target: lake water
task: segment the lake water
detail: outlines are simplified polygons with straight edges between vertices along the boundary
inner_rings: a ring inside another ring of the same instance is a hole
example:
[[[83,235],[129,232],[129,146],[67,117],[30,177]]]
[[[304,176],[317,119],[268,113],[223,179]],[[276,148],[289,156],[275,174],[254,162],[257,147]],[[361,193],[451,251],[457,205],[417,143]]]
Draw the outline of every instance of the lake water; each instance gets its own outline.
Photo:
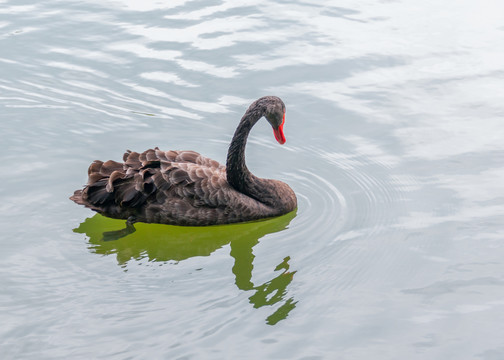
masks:
[[[1,249],[0,254],[0,353],[2,359],[478,359],[504,359],[504,3],[500,1],[303,1],[159,1],[153,0],[47,1],[0,0],[0,178]],[[285,146],[278,145],[266,120],[256,124],[247,147],[247,165],[257,176],[280,179],[290,184],[298,195],[298,212],[264,222],[204,228],[138,224],[136,232],[108,242],[103,233],[124,228],[124,221],[107,219],[71,202],[68,197],[87,181],[87,166],[94,160],[121,159],[125,149],[140,151],[157,146],[163,149],[191,149],[222,162],[238,121],[251,101],[268,94],[280,96],[287,105]]]

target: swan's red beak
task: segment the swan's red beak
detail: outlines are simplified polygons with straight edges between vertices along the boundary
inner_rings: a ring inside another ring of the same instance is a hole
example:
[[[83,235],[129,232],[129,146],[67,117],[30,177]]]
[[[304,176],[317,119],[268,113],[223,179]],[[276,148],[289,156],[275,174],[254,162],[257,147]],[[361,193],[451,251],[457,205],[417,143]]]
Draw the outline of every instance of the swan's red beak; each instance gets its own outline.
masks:
[[[274,135],[277,142],[283,145],[286,141],[286,139],[283,130],[283,126],[285,122],[285,114],[284,112],[283,120],[281,124],[278,128],[273,128]]]

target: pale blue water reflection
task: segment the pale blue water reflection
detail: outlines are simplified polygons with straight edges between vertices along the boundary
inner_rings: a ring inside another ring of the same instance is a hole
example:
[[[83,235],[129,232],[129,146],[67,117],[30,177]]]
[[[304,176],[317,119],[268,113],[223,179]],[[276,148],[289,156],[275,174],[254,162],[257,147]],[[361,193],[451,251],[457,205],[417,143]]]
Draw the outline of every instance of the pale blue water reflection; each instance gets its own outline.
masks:
[[[55,1],[46,3],[0,0],[0,141],[3,147],[0,157],[0,213],[2,218],[0,352],[4,358],[142,358],[199,359],[203,358],[340,359],[496,359],[504,357],[501,335],[503,322],[504,142],[502,89],[504,82],[504,5],[497,1],[421,2],[326,2],[156,1]],[[102,241],[103,232],[122,229],[67,200],[69,195],[86,181],[86,168],[93,159],[120,159],[125,149],[192,149],[223,163],[233,130],[248,104],[266,93],[280,96],[287,105],[286,146],[277,146],[266,122],[256,124],[247,147],[248,167],[258,176],[284,180],[298,193],[299,207],[296,217],[259,225],[267,228],[247,231],[229,229],[220,235],[209,229],[199,241],[193,230],[171,230],[140,224],[135,232],[112,241]]]

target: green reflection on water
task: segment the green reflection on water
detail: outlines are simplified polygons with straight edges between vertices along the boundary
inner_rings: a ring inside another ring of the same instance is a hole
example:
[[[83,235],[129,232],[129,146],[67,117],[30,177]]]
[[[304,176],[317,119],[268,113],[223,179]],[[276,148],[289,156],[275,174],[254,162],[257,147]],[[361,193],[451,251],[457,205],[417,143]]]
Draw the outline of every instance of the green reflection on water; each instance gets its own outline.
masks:
[[[278,303],[283,303],[275,312],[266,319],[267,324],[273,325],[287,317],[290,311],[294,309],[297,303],[292,297],[286,300],[287,288],[292,281],[296,271],[289,271],[289,255],[273,270],[277,276],[260,285],[254,285],[252,281],[253,259],[254,259],[253,248],[263,236],[286,229],[290,222],[296,215],[295,211],[279,217],[261,221],[238,224],[206,227],[185,227],[155,224],[137,223],[133,225],[126,225],[124,220],[111,219],[98,214],[86,219],[74,232],[85,234],[89,239],[89,249],[96,254],[109,255],[115,254],[119,265],[124,268],[130,260],[141,260],[147,258],[152,262],[181,261],[196,256],[208,256],[229,243],[231,248],[230,254],[235,260],[232,271],[235,276],[235,284],[241,290],[253,292],[249,299],[254,308],[259,308],[267,305],[272,306]]]

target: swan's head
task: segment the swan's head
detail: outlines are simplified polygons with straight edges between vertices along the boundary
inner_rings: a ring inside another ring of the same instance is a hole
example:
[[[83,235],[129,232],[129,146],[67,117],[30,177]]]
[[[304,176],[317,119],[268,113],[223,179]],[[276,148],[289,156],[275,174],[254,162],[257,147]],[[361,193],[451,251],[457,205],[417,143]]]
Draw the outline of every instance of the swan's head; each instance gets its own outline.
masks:
[[[280,98],[273,96],[264,97],[265,101],[265,106],[264,115],[270,124],[272,126],[275,138],[280,144],[285,144],[286,140],[283,130],[283,126],[285,121],[285,116],[286,108],[283,102]]]

